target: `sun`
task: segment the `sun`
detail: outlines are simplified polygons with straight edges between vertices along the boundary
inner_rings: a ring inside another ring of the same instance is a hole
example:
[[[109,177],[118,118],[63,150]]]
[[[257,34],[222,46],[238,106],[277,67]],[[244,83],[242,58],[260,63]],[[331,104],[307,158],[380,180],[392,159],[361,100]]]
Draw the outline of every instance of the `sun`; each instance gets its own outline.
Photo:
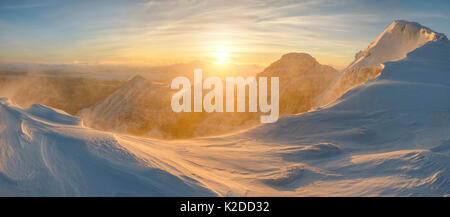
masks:
[[[229,43],[221,43],[220,45],[216,46],[214,46],[211,50],[211,55],[215,60],[214,64],[225,64],[229,62],[230,52],[231,47],[227,44]]]
[[[218,64],[223,64],[227,63],[227,62],[229,55],[228,53],[224,52],[217,52],[215,55],[217,65]]]

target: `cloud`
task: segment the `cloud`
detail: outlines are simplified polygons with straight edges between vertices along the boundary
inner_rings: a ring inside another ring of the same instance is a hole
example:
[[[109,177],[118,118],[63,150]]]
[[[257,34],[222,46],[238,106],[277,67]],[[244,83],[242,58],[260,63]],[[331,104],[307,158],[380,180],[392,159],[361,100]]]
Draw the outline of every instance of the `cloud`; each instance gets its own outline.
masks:
[[[26,4],[10,5],[2,5],[1,4],[0,9],[30,9],[42,7],[46,6],[46,4],[38,3],[34,3],[32,4]]]
[[[211,0],[173,0],[169,1],[157,0],[145,1],[141,0],[125,1],[108,0],[110,1],[81,1],[55,4],[49,9],[36,12],[38,16],[25,18],[2,38],[15,38],[22,41],[23,46],[38,48],[40,52],[49,55],[27,54],[28,59],[50,58],[54,60],[71,62],[75,60],[86,61],[120,61],[155,62],[162,59],[175,62],[207,58],[217,47],[230,46],[231,59],[238,62],[268,64],[284,53],[298,51],[308,52],[315,56],[323,63],[345,64],[353,59],[353,53],[365,47],[395,19],[402,17],[414,20],[426,17],[448,21],[447,13],[430,11],[417,12],[418,8],[411,8],[387,1],[364,1],[346,0],[342,1],[324,0],[313,0],[299,1],[277,0],[260,1],[256,0],[231,0],[227,1]],[[10,47],[9,49],[26,50],[25,48]],[[23,34],[24,30],[35,34]],[[0,14],[0,19],[8,19]],[[10,52],[0,53],[0,57]]]

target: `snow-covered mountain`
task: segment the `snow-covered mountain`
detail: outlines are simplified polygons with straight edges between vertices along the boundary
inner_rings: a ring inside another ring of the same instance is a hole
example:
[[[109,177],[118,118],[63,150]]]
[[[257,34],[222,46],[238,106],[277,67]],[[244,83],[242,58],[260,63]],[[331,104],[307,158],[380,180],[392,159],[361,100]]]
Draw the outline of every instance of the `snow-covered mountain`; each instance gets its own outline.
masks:
[[[175,120],[175,116],[171,114],[170,101],[169,88],[167,85],[151,82],[140,76],[136,76],[106,98],[92,107],[81,110],[78,115],[83,119],[84,123],[88,126],[99,129],[112,131],[142,135],[147,135],[160,138],[164,136],[161,128],[167,125],[174,124]]]
[[[224,136],[172,141],[135,137],[104,132],[84,127],[80,120],[61,111],[38,105],[23,109],[4,99],[0,99],[0,195],[145,195],[149,196],[172,195],[194,196],[198,195],[245,196],[450,196],[450,76],[450,42],[444,38],[440,40],[433,40],[413,50],[400,60],[383,64],[384,68],[379,76],[349,91],[332,104],[316,110],[298,115],[283,116],[277,123],[261,125],[246,131]]]
[[[82,118],[86,126],[102,130],[163,139],[186,138],[191,138],[199,127],[210,130],[207,126],[201,125],[208,115],[204,113],[176,113],[172,111],[171,105],[171,97],[175,92],[167,84],[152,82],[140,76],[136,76],[106,98],[93,106],[80,111],[77,115]]]
[[[80,111],[78,115],[83,119],[86,125],[97,129],[148,136],[155,138],[185,138],[216,135],[238,131],[259,124],[260,113],[213,113],[209,114],[203,113],[173,113],[170,106],[170,98],[173,93],[168,86],[151,82],[140,76],[136,76],[104,100],[91,107]],[[315,101],[337,77],[338,71],[329,66],[319,64],[311,55],[303,53],[290,53],[283,56],[256,76],[276,76],[280,78],[280,111],[282,115],[305,112],[312,108]]]
[[[316,99],[326,90],[337,77],[338,71],[330,66],[320,64],[317,60],[310,55],[305,53],[290,53],[282,56],[281,59],[273,63],[262,72],[257,75],[259,76],[274,77],[279,77],[280,81],[280,93],[280,112],[282,115],[287,114],[295,114],[308,111],[315,106]]]
[[[384,67],[383,63],[400,60],[406,57],[408,53],[425,44],[431,41],[435,41],[448,40],[444,34],[436,32],[415,22],[411,22],[400,20],[395,21],[365,49],[356,53],[354,61],[345,68],[340,74],[335,81],[323,95],[317,103],[322,104],[332,102],[350,89],[367,81],[378,76]]]

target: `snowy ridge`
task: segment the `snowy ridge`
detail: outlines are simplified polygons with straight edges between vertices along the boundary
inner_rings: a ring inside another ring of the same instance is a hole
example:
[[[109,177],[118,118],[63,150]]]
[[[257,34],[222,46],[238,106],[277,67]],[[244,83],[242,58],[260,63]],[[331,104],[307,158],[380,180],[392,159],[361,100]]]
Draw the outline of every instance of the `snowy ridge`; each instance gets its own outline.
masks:
[[[395,21],[363,51],[358,52],[355,56],[355,60],[346,68],[368,66],[375,66],[381,63],[392,61],[397,61],[405,58],[407,54],[417,48],[422,46],[431,41],[435,41],[448,40],[444,34],[436,32],[415,22],[411,22],[399,20]]]
[[[355,56],[355,60],[344,69],[333,84],[324,95],[320,100],[318,104],[325,104],[333,101],[347,91],[352,88],[363,83],[368,80],[374,78],[380,74],[384,67],[383,63],[400,60],[406,57],[408,53],[424,45],[429,42],[438,41],[448,41],[447,37],[443,34],[434,31],[415,22],[411,22],[400,20],[395,21],[381,34],[363,51],[359,51]]]

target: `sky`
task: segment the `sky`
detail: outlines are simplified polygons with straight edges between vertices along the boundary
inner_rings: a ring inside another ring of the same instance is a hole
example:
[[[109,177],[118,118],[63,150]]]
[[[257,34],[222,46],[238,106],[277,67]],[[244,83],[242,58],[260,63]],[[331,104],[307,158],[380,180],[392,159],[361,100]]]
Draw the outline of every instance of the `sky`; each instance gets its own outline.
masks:
[[[435,1],[417,1],[313,0],[309,1],[263,0],[172,0],[168,1],[154,0],[72,0],[48,0],[36,1],[0,0],[0,63],[88,64],[128,64],[165,65],[199,60],[220,63],[267,65],[279,59],[281,55],[291,52],[308,52],[321,63],[341,67],[351,62],[356,52],[363,49],[396,19],[400,19],[418,22],[438,32],[450,35],[450,4],[449,0]]]

